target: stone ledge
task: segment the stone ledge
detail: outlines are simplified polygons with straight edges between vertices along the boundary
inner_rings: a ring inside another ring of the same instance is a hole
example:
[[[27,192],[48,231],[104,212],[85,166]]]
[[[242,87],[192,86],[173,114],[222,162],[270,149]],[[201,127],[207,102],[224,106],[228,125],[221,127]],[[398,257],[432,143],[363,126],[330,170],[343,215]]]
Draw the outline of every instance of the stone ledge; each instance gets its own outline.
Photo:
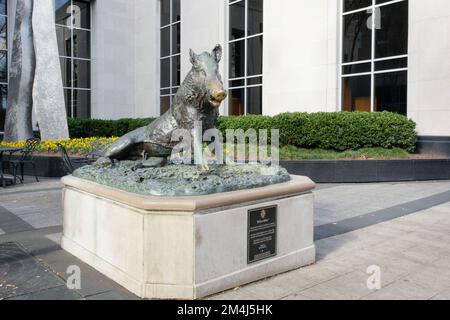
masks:
[[[63,183],[68,189],[72,188],[86,192],[142,210],[147,211],[185,211],[192,212],[230,206],[255,201],[265,200],[271,198],[289,196],[311,192],[315,187],[315,183],[307,177],[299,176],[292,176],[291,181],[266,187],[215,194],[203,196],[179,197],[145,196],[134,194],[70,176],[62,178]]]

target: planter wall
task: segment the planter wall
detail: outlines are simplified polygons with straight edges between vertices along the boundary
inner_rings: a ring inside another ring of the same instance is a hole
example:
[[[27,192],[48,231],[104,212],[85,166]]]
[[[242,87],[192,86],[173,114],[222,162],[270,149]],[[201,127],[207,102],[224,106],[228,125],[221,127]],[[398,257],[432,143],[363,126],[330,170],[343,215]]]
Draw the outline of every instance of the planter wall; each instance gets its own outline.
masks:
[[[68,174],[64,167],[63,162],[61,158],[56,156],[57,157],[35,156],[35,160],[37,171],[38,176],[42,177],[55,178],[59,178],[64,176]],[[32,165],[25,165],[25,175],[33,175]],[[12,159],[18,159],[15,155]]]
[[[307,176],[317,183],[361,183],[384,182],[418,181],[441,180],[450,180],[450,159],[435,159],[431,160],[375,160],[329,161],[325,160],[311,161],[281,161],[280,165],[286,168],[290,174],[297,175]],[[48,157],[40,156],[35,158],[37,167],[38,175],[42,177],[51,177],[56,178],[65,176],[67,173],[64,168],[61,158],[57,157]],[[33,175],[32,168],[26,165],[25,172],[26,175]]]
[[[425,154],[435,153],[444,154],[450,157],[450,137],[436,136],[418,136],[417,151],[418,153]]]
[[[350,161],[282,161],[281,165],[287,169],[291,174],[308,176],[317,183],[359,183],[382,182],[418,181],[439,180],[450,180],[450,159],[434,160],[368,160],[360,161],[356,160]]]

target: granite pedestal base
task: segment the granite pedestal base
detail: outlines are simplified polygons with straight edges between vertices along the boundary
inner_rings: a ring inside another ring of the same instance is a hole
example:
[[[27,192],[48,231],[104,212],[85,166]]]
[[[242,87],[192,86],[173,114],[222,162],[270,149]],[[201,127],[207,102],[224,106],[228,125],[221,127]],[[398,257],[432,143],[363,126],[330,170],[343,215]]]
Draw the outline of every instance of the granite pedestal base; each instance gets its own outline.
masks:
[[[193,197],[151,197],[132,194],[69,176],[62,179],[65,186],[63,194],[64,208],[64,230],[62,245],[64,249],[118,283],[141,298],[156,299],[199,299],[225,290],[315,263],[315,250],[313,232],[313,196],[311,192],[316,185],[306,177],[293,176],[291,182],[256,189]],[[249,263],[249,211],[261,212],[260,208],[276,208],[276,232],[268,237],[275,236],[276,253],[266,259]]]

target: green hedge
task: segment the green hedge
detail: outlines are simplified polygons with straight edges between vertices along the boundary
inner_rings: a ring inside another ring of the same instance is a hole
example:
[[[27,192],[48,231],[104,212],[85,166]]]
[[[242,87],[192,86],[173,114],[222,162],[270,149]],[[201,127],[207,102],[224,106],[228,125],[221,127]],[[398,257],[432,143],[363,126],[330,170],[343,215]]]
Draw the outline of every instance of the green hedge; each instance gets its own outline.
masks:
[[[119,137],[138,128],[145,126],[151,123],[154,119],[149,118],[143,119],[131,119],[109,120],[83,119],[74,119],[70,118],[68,122],[69,126],[70,136],[72,138],[107,137],[113,137],[111,136]]]
[[[224,132],[227,128],[234,129],[280,129],[280,145],[292,145],[304,148],[316,148],[340,151],[379,147],[390,149],[400,148],[413,153],[417,141],[416,124],[402,115],[385,112],[379,113],[345,112],[337,113],[287,113],[272,117],[263,116],[227,117],[220,118],[219,129]]]
[[[241,116],[221,117],[217,127],[224,133],[229,129],[241,129],[246,130],[251,129],[280,129],[280,145],[292,145],[303,148],[316,148],[340,151],[379,147],[390,149],[399,148],[412,152],[415,148],[417,137],[416,130],[416,124],[412,121],[401,115],[386,112],[378,113],[341,112],[337,113],[285,113],[274,117],[262,116]],[[105,137],[120,136],[137,128],[151,123],[152,119],[140,119],[136,120],[126,119],[115,121],[89,120],[77,120],[71,119],[69,123],[72,138],[99,136]]]

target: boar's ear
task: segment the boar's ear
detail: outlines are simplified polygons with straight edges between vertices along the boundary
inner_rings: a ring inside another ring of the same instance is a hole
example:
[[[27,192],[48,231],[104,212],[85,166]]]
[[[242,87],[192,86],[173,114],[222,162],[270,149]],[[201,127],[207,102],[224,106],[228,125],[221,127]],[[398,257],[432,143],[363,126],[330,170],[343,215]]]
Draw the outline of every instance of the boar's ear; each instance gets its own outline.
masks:
[[[190,56],[190,61],[193,66],[196,67],[198,66],[198,57],[196,53],[191,49],[190,50],[189,54]]]
[[[221,61],[222,57],[223,49],[222,51],[222,47],[219,43],[218,45],[216,45],[212,52],[212,55],[218,63]]]

